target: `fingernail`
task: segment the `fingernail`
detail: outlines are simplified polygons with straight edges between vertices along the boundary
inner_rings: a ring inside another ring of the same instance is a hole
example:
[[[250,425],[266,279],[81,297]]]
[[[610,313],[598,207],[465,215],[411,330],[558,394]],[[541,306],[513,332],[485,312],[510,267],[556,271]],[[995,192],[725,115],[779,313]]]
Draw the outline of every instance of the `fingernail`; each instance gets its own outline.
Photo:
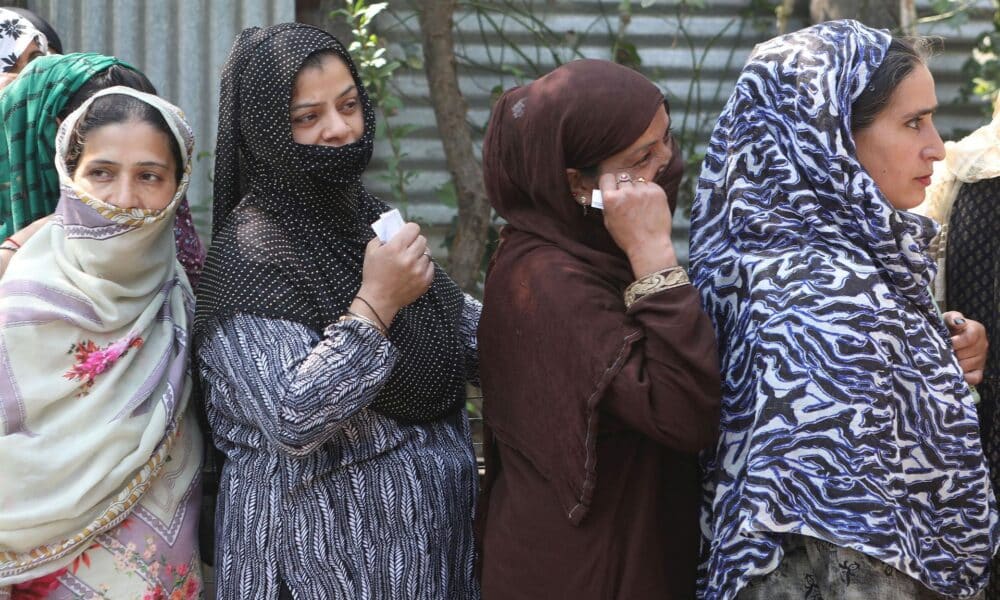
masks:
[[[963,325],[966,323],[965,319],[959,318],[957,319],[956,319],[952,322],[956,325]]]

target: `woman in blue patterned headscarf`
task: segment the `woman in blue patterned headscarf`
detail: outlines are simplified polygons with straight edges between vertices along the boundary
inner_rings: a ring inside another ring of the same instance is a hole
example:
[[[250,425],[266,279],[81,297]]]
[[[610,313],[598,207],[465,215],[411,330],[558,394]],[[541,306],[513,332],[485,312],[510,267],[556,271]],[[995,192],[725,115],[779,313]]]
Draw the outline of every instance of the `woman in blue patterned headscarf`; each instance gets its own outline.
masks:
[[[924,251],[935,229],[929,220],[902,211],[921,201],[935,160],[943,159],[943,146],[930,118],[936,106],[933,79],[915,49],[850,20],[821,24],[757,46],[713,132],[692,213],[692,274],[719,337],[724,387],[721,437],[715,453],[706,458],[705,562],[701,590],[703,598],[877,598],[976,597],[986,582],[988,561],[998,547],[998,518],[980,442],[973,395],[964,375],[963,343],[954,343],[927,290],[935,267]]]

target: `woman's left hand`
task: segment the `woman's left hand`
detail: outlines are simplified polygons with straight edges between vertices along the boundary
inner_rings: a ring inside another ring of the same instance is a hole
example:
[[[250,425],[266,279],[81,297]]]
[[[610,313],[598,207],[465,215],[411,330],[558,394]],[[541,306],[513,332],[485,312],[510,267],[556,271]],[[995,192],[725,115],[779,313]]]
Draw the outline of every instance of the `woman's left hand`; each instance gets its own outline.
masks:
[[[964,373],[966,382],[973,386],[982,382],[989,344],[984,326],[980,322],[965,318],[959,311],[950,311],[943,314],[944,320],[952,335],[951,339],[955,354]]]

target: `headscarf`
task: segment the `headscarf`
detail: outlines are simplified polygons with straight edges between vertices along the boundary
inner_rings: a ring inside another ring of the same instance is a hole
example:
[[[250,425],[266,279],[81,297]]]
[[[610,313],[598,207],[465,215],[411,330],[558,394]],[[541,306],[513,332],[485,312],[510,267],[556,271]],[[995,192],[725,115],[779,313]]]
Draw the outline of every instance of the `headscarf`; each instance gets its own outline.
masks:
[[[42,53],[47,52],[48,47],[46,38],[28,19],[12,11],[5,9],[0,9],[0,72],[7,73],[13,70],[18,60],[32,42],[37,42]]]
[[[88,53],[42,57],[31,62],[13,83],[0,93],[0,185],[0,240],[53,211],[59,198],[59,180],[53,160],[58,116],[63,113],[72,98],[89,80],[117,64],[139,74],[134,67],[114,57]],[[205,257],[205,250],[195,230],[186,196],[179,205],[174,229],[179,259],[192,285],[196,286]]]
[[[508,224],[487,276],[479,330],[480,372],[486,398],[483,412],[491,433],[526,456],[551,483],[567,518],[578,524],[587,512],[596,482],[596,442],[599,403],[642,331],[626,318],[622,292],[633,279],[629,261],[605,228],[600,211],[584,212],[572,197],[566,175],[566,168],[589,168],[630,146],[645,132],[657,110],[665,106],[664,94],[644,76],[623,66],[600,60],[577,60],[560,67],[532,83],[506,91],[494,107],[483,145],[484,178],[490,203]],[[684,165],[676,146],[673,160],[656,182],[675,195]],[[538,301],[562,297],[564,302]],[[558,369],[551,368],[557,355]]]
[[[388,207],[366,191],[360,179],[372,154],[375,125],[374,109],[349,54],[332,35],[308,25],[289,23],[266,28],[252,27],[241,32],[223,70],[214,181],[213,240],[199,292],[195,333],[200,339],[210,319],[241,313],[301,323],[320,334],[344,314],[360,287],[365,247],[374,234],[370,226]],[[457,333],[464,301],[461,291],[439,267],[430,290],[399,312],[390,328],[389,339],[399,351],[398,362],[371,407],[402,422],[432,422],[464,406],[464,354]],[[306,57],[323,48],[332,51],[346,63],[356,83],[363,110],[365,131],[358,141],[339,147],[297,144],[293,141],[289,113],[295,78]]]
[[[122,86],[101,91],[65,120],[57,135],[57,162],[62,194],[55,216],[16,253],[0,282],[0,519],[0,586],[35,578],[61,567],[89,546],[96,536],[117,526],[137,504],[166,462],[190,394],[187,334],[193,310],[193,295],[175,260],[172,220],[189,180],[194,136],[179,110],[161,99]],[[65,163],[72,130],[95,98],[113,94],[130,95],[157,108],[168,124],[183,154],[183,177],[170,204],[162,210],[122,209],[93,198],[75,186]]]
[[[59,35],[47,21],[34,12],[25,8],[10,6],[0,8],[0,10],[7,10],[13,12],[26,19],[40,32],[45,36],[49,51],[59,54],[63,54],[63,46]]]
[[[937,262],[938,270],[933,289],[935,299],[942,305],[946,304],[946,270],[948,241],[952,209],[963,185],[1000,178],[1000,95],[995,101],[992,121],[957,142],[950,141],[945,144],[946,158],[935,164],[931,185],[928,189],[924,201],[912,211],[931,218],[940,225],[940,232],[931,244],[931,251]]]
[[[128,65],[112,57],[88,53],[41,57],[31,62],[18,78],[0,93],[0,113],[2,133],[0,137],[0,239],[8,236],[35,220],[51,213],[60,197],[59,180],[53,160],[58,116],[63,110],[71,96],[93,76],[115,64]]]
[[[935,269],[924,251],[934,230],[925,219],[894,209],[859,162],[850,128],[852,106],[886,55],[891,36],[853,21],[834,21],[760,43],[753,52],[713,132],[692,211],[691,272],[717,330],[723,371],[723,430],[716,453],[707,460],[709,510],[703,522],[709,550],[704,597],[731,599],[750,578],[772,571],[781,559],[780,534],[791,533],[815,537],[877,558],[947,597],[967,597],[985,586],[987,565],[998,545],[997,512],[982,453],[974,402],[927,288]]]

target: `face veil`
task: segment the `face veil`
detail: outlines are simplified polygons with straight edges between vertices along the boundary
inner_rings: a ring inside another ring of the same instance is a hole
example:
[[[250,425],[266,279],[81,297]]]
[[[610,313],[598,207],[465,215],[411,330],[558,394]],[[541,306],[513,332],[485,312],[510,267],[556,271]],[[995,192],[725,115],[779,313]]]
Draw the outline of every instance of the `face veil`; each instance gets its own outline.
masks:
[[[365,246],[374,235],[369,225],[388,207],[366,191],[361,178],[372,154],[375,126],[374,109],[350,55],[334,37],[312,26],[290,23],[264,28],[248,28],[237,38],[223,71],[213,199],[213,241],[199,289],[195,331],[196,343],[212,320],[240,313],[301,323],[320,335],[345,312],[360,287]],[[464,405],[464,353],[456,334],[465,296],[443,270],[436,267],[434,281],[429,291],[399,312],[390,330],[390,339],[399,351],[399,361],[371,408],[403,422],[434,421]],[[330,51],[344,61],[354,78],[363,108],[365,131],[357,141],[338,147],[296,144],[291,137],[290,105],[296,76],[304,61],[318,51]]]

